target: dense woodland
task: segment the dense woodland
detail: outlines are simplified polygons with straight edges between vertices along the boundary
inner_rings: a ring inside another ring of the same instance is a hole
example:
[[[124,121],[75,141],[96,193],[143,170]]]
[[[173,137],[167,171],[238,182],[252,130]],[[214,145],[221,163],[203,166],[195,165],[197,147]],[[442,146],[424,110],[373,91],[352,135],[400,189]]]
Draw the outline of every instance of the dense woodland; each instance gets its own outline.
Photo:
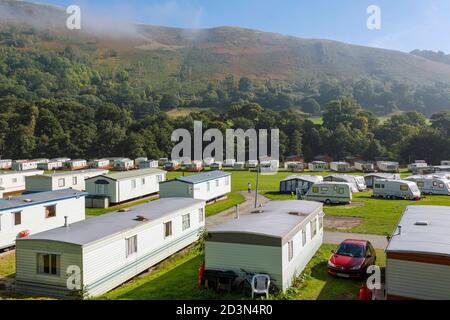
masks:
[[[448,84],[438,84],[419,87],[400,83],[365,79],[350,81],[329,80],[320,82],[314,80],[292,83],[269,81],[260,83],[245,77],[237,78],[231,75],[220,81],[212,81],[187,90],[191,82],[185,80],[190,68],[182,69],[166,87],[155,88],[145,82],[137,80],[133,69],[117,66],[113,71],[97,67],[87,49],[71,46],[50,50],[40,49],[39,45],[46,36],[50,42],[52,36],[41,32],[17,30],[12,27],[0,33],[0,154],[5,158],[24,158],[64,156],[90,158],[116,155],[134,157],[145,155],[153,159],[169,155],[172,147],[170,136],[175,128],[192,129],[193,120],[202,120],[205,128],[257,128],[279,128],[281,132],[281,151],[282,156],[302,154],[309,160],[319,154],[329,154],[337,160],[349,155],[360,155],[367,159],[383,156],[406,162],[417,159],[424,159],[434,163],[450,158],[450,88]],[[164,111],[176,108],[201,108],[205,111],[194,112],[185,117],[169,118]],[[431,123],[422,113],[411,111],[400,113],[381,123],[377,116],[402,110],[417,110],[431,116]],[[307,119],[307,114],[323,116],[323,125],[315,124]],[[108,55],[114,57],[119,53],[112,51]]]

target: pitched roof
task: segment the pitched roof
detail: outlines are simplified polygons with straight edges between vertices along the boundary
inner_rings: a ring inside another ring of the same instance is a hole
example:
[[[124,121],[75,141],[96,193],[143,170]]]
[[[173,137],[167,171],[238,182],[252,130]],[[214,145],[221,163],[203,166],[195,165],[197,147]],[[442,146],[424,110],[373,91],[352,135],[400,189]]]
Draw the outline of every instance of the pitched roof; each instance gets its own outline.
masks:
[[[401,230],[400,234],[392,236],[392,237],[385,252],[396,252],[450,255],[450,207],[442,206],[408,206],[405,211],[399,223]],[[427,222],[429,225],[417,225],[417,222]]]
[[[72,224],[68,227],[63,227],[36,234],[19,241],[40,240],[55,241],[80,245],[86,245],[118,234],[136,228],[144,223],[148,223],[169,215],[186,208],[203,203],[205,201],[188,198],[164,198],[144,204],[129,208],[130,211],[124,212],[116,212],[96,217],[91,218]],[[143,222],[137,220],[137,216],[143,217],[148,220]]]
[[[109,179],[118,181],[119,180],[124,180],[143,176],[161,174],[159,173],[164,173],[165,171],[159,169],[153,168],[149,168],[147,169],[143,169],[126,171],[122,172],[116,172],[103,175],[101,176]]]
[[[186,176],[181,176],[176,178],[176,180],[187,183],[191,184],[195,184],[204,182],[224,177],[232,175],[230,173],[218,170],[214,171],[209,171],[197,174]]]

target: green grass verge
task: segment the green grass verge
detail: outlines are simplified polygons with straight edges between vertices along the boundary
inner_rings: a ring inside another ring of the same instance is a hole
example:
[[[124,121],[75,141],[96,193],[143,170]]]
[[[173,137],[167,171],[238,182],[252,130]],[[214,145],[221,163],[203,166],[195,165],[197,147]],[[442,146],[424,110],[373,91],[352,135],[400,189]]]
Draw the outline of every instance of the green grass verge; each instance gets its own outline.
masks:
[[[15,275],[15,253],[8,253],[1,256],[0,257],[0,277],[11,277]]]
[[[206,208],[206,217],[211,216],[217,214],[233,207],[236,205],[241,204],[245,201],[245,197],[242,195],[238,193],[230,193],[227,198],[226,200],[219,201],[215,203],[207,205]]]
[[[114,212],[123,209],[143,204],[144,204],[149,202],[153,200],[145,199],[128,203],[121,205],[111,207],[106,209],[94,208],[86,208],[86,215],[93,216],[99,216],[108,213]]]

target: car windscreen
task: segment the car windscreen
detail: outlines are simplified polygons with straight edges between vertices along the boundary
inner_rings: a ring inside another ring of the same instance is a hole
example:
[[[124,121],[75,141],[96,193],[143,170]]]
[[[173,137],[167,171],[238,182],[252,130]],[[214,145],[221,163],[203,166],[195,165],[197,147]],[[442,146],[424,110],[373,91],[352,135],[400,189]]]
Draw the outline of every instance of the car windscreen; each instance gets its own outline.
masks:
[[[353,257],[360,258],[365,256],[365,248],[363,245],[357,244],[348,243],[344,243],[339,246],[339,247],[336,253],[336,254],[340,255]]]

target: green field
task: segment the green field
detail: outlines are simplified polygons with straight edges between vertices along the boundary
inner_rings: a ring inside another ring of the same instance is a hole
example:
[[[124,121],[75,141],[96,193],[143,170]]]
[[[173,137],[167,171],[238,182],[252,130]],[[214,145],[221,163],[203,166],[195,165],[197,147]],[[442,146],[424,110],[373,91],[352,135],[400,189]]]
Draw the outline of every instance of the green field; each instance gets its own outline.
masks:
[[[0,277],[11,277],[15,275],[15,254],[13,253],[12,253],[0,256]]]
[[[199,288],[197,280],[197,272],[203,257],[193,250],[186,253],[180,254],[165,261],[152,273],[134,280],[112,291],[99,299],[126,300],[164,300],[168,299],[176,300],[218,299],[249,299],[250,295],[235,291],[232,295],[220,295]],[[323,245],[314,258],[310,261],[303,274],[298,277],[291,288],[285,293],[279,293],[272,295],[270,299],[311,300],[357,299],[362,281],[341,279],[337,279],[329,276],[326,271],[326,264],[331,253],[335,246],[331,245]],[[380,267],[385,267],[385,255],[381,250],[377,250],[377,262]]]

